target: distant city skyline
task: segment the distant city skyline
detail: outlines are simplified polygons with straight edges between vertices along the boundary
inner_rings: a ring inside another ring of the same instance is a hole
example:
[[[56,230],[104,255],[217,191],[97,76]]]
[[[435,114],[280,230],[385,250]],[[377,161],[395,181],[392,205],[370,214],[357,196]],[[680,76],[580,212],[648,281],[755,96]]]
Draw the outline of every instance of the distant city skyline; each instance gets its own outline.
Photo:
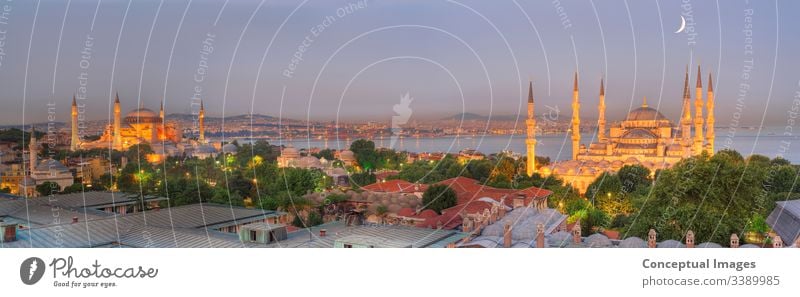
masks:
[[[110,119],[114,93],[119,92],[123,113],[142,105],[156,111],[163,99],[167,114],[194,112],[199,98],[204,100],[208,118],[252,113],[310,121],[390,121],[400,97],[408,92],[414,99],[410,121],[437,119],[465,112],[483,115],[524,115],[528,81],[533,80],[538,114],[557,107],[563,120],[569,118],[573,71],[580,74],[581,116],[587,119],[596,118],[600,77],[605,78],[608,121],[620,120],[644,98],[676,124],[679,118],[685,67],[689,66],[693,86],[698,62],[705,80],[711,71],[717,94],[716,125],[785,125],[800,94],[800,62],[794,53],[800,52],[800,44],[795,37],[800,22],[779,12],[800,10],[800,3],[784,1],[748,3],[741,1],[720,3],[649,1],[560,2],[410,1],[136,1],[10,2],[0,3],[0,98],[7,106],[0,110],[0,126],[47,122],[50,110],[56,121],[68,123],[72,96],[77,92],[86,121]],[[688,19],[685,31],[676,34],[682,14]]]

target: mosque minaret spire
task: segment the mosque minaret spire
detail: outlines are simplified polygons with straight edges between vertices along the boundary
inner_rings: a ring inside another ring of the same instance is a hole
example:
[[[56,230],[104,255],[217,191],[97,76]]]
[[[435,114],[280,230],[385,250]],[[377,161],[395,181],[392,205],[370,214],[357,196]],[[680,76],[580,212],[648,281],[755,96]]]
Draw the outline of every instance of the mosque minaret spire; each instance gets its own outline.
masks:
[[[715,135],[714,126],[715,122],[714,113],[714,106],[715,100],[713,87],[712,76],[709,72],[708,82],[707,103],[706,105],[707,109],[706,132],[706,150],[710,155],[714,155],[714,147]]]
[[[77,96],[73,95],[71,110],[71,130],[70,151],[74,151],[78,150],[79,146],[79,141],[80,141],[78,133],[78,109],[76,101],[76,97]]]
[[[118,93],[116,93],[115,98],[113,109],[114,116],[113,123],[113,140],[112,147],[117,150],[122,150],[121,124],[121,108]]]
[[[571,125],[572,124],[571,130],[572,134],[572,160],[577,159],[580,149],[580,109],[579,94],[578,79],[578,75],[577,70],[574,75],[574,82],[572,104],[572,108],[573,112]]]
[[[693,142],[691,133],[692,125],[691,106],[690,102],[689,81],[689,77],[688,66],[687,66],[685,75],[685,79],[683,97],[681,124],[681,144],[683,148],[683,154],[685,158],[691,156],[691,150]]]
[[[534,100],[533,93],[532,82],[529,82],[528,104],[526,125],[527,127],[527,136],[526,141],[527,155],[526,172],[529,177],[535,172],[536,161],[535,160],[535,148],[536,142],[535,135],[536,123],[534,109]]]
[[[704,141],[703,132],[704,125],[703,114],[703,99],[702,97],[703,93],[701,73],[701,69],[698,64],[698,69],[696,85],[695,111],[694,124],[695,128],[694,143],[693,149],[695,154],[699,155],[703,150],[703,145]]]
[[[605,110],[606,112],[605,98],[604,83],[603,78],[601,78],[600,87],[598,109],[598,138],[600,142],[606,141],[606,127]]]

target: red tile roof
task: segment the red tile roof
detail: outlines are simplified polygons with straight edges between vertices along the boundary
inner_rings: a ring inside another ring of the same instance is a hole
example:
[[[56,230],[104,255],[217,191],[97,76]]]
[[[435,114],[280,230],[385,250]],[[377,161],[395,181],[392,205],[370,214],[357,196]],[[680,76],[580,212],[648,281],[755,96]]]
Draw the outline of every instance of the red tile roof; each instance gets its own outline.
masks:
[[[391,170],[387,170],[389,171],[384,171],[376,173],[375,174],[376,178],[378,181],[383,180],[389,177],[393,176],[397,176],[399,173],[399,171]]]
[[[362,187],[363,190],[375,192],[390,193],[408,193],[423,192],[427,189],[427,185],[421,184],[417,184],[413,183],[403,180],[390,180],[383,182],[378,182]]]
[[[470,178],[462,177],[456,177],[437,183],[438,184],[447,185],[454,190],[457,196],[458,200],[457,206],[447,209],[452,211],[458,207],[462,211],[469,214],[481,211],[485,208],[491,208],[491,203],[477,201],[481,198],[487,197],[499,202],[505,197],[504,203],[509,207],[513,207],[513,198],[521,194],[525,196],[525,205],[529,204],[533,200],[539,198],[546,198],[552,194],[552,191],[535,187],[530,187],[522,190],[516,189],[502,189],[483,185],[478,181]]]

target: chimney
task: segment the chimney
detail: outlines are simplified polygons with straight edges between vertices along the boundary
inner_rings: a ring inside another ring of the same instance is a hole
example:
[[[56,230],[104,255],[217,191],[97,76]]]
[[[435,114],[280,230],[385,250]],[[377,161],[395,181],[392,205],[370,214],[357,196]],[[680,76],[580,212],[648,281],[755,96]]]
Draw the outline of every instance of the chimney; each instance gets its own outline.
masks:
[[[320,229],[319,232],[319,237],[325,237],[326,235],[327,230],[325,229]]]
[[[513,208],[515,209],[523,207],[525,207],[525,198],[524,194],[519,194],[513,198]]]
[[[508,222],[504,225],[503,244],[504,248],[510,248],[512,245],[512,241],[511,226]]]
[[[733,233],[730,238],[730,248],[739,248],[739,238],[737,234]]]
[[[15,224],[7,224],[3,222],[0,222],[0,235],[2,235],[2,237],[0,237],[0,242],[5,242],[3,243],[16,241],[17,226],[19,225]]]
[[[657,234],[655,230],[654,229],[650,229],[650,230],[648,233],[648,238],[647,245],[648,243],[648,248],[656,248],[657,246],[657,241],[656,243],[657,235]]]
[[[576,244],[580,244],[581,242],[581,228],[580,221],[578,220],[573,227],[572,232],[573,238],[573,242]]]
[[[455,248],[456,246],[457,245],[453,242],[449,243],[448,243],[446,247],[449,248]]]
[[[544,238],[545,240],[544,233],[544,225],[541,223],[537,224],[536,244],[536,248],[543,248],[545,247]]]
[[[74,223],[78,223],[79,219],[77,216],[74,216],[73,215],[72,220],[73,225]]]
[[[464,217],[462,223],[462,231],[466,233],[468,233],[472,231],[472,223],[470,218],[468,217]]]
[[[685,243],[687,248],[694,248],[695,246],[695,240],[693,231],[689,230],[686,235]]]
[[[800,237],[798,237],[795,241],[794,247],[796,248],[800,248]]]
[[[499,214],[500,218],[504,217],[506,215],[506,211],[505,198],[502,198],[500,202],[499,209]]]
[[[778,235],[776,235],[773,239],[773,248],[783,248],[783,242],[780,236]]]

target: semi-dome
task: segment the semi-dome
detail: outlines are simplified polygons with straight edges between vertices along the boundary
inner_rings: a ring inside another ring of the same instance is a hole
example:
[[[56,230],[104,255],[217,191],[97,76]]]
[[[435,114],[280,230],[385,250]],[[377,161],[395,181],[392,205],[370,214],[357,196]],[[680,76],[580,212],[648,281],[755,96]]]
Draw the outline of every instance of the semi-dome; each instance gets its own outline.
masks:
[[[627,119],[629,121],[651,121],[655,120],[657,121],[664,120],[668,120],[666,117],[655,109],[646,106],[642,106],[633,110],[628,114]]]
[[[657,139],[658,137],[653,133],[652,132],[645,129],[639,128],[634,128],[622,135],[622,138],[629,139]]]

